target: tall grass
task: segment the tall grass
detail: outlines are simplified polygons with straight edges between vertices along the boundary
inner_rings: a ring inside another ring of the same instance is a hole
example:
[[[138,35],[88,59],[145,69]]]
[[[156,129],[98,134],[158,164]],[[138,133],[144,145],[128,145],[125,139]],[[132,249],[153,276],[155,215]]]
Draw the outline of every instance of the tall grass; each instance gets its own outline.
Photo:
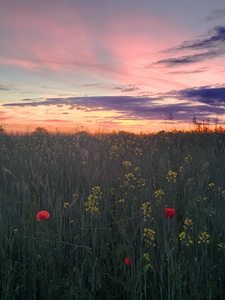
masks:
[[[1,299],[7,300],[22,299],[85,299],[130,299],[180,299],[225,299],[225,156],[225,136],[223,132],[162,133],[151,135],[136,135],[123,132],[113,135],[90,135],[81,132],[74,135],[50,134],[46,132],[38,132],[28,135],[0,135],[0,291]],[[36,213],[41,210],[48,210],[51,215],[48,220],[36,221]],[[173,218],[167,218],[164,212],[165,207],[172,207],[177,211]],[[132,264],[125,264],[123,258],[129,258]]]

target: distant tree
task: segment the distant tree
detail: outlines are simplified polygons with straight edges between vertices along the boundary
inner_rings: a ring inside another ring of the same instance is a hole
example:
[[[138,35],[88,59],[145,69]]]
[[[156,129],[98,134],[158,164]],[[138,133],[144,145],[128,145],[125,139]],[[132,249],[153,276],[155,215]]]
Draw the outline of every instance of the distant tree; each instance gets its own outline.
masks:
[[[48,131],[45,127],[36,127],[34,133],[39,133],[41,134],[46,133],[44,134],[48,133]]]

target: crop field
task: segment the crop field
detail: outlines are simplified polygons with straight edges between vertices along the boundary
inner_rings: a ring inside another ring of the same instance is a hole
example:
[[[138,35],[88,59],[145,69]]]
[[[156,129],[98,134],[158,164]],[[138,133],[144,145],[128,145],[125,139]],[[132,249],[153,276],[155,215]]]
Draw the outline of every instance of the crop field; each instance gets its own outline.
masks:
[[[37,132],[17,136],[0,133],[0,300],[52,300],[149,300],[153,299],[160,300],[210,300],[225,299],[225,131],[188,132],[162,132],[150,135],[139,135],[123,132],[115,134],[102,134],[90,135],[84,131],[72,135]]]

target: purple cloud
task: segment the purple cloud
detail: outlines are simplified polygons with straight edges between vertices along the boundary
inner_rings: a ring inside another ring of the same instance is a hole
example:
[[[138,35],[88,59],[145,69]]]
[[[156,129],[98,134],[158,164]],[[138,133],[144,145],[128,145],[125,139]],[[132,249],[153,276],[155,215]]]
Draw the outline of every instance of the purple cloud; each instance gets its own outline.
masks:
[[[169,114],[174,116],[174,119],[182,121],[190,121],[194,115],[200,116],[205,119],[214,114],[222,116],[225,114],[225,86],[216,87],[204,86],[203,87],[183,89],[184,90],[171,91],[154,97],[148,96],[144,97],[124,96],[101,96],[79,97],[57,98],[50,98],[40,101],[33,101],[14,103],[7,103],[2,106],[14,107],[36,107],[42,105],[49,106],[53,105],[61,107],[64,107],[64,115],[65,113],[65,106],[68,106],[68,113],[73,109],[82,110],[88,113],[96,111],[115,111],[120,112],[120,116],[115,116],[115,119],[138,120],[138,119],[157,120],[161,119],[165,120]],[[167,104],[163,101],[173,98],[175,103]]]
[[[205,37],[200,39],[201,38],[190,41],[185,41],[180,45],[174,48],[168,49],[164,51],[169,53],[172,51],[190,50],[191,51],[195,50],[199,50],[203,52],[191,54],[188,55],[176,57],[167,58],[162,60],[157,61],[156,64],[160,64],[164,65],[168,67],[191,64],[215,58],[216,57],[221,56],[225,54],[225,26],[217,26],[207,33]]]

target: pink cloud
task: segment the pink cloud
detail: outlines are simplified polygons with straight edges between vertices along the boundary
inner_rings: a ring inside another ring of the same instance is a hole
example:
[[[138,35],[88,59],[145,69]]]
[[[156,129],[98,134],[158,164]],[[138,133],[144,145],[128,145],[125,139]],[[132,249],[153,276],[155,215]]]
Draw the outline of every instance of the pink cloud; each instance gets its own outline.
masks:
[[[3,56],[0,60],[6,63],[28,69],[42,68],[44,67],[53,71],[62,72],[66,70],[82,74],[88,73],[97,76],[107,74],[111,79],[120,80],[131,81],[134,75],[143,76],[147,70],[137,71],[139,67],[143,68],[154,59],[153,54],[159,50],[172,45],[178,37],[173,23],[169,20],[157,18],[148,14],[127,11],[122,6],[119,12],[113,4],[107,6],[103,6],[101,12],[80,5],[72,6],[71,2],[58,2],[53,5],[48,2],[40,3],[37,2],[24,1],[11,4],[7,1],[2,5],[1,9],[3,13],[3,17],[0,22],[8,31],[11,38],[6,37],[2,42],[3,52]],[[12,13],[6,14],[7,10]]]
[[[140,95],[186,88],[198,81],[204,85],[204,81],[209,84],[212,80],[212,70],[216,70],[216,65],[212,66],[210,73],[203,72],[200,79],[198,74],[192,75],[171,73],[161,65],[153,66],[153,63],[171,54],[160,53],[160,51],[181,43],[184,39],[181,29],[175,24],[175,20],[165,14],[155,15],[150,10],[130,9],[123,3],[119,7],[113,1],[101,4],[101,9],[96,9],[94,2],[89,3],[74,1],[54,1],[54,5],[49,1],[24,1],[5,1],[1,4],[0,21],[1,47],[0,62],[6,65],[14,66],[31,71],[35,71],[37,75],[50,76],[48,81],[58,80],[60,90],[63,85],[65,91],[70,90],[72,95],[76,93],[110,95],[120,94],[126,91],[127,95]],[[94,82],[99,84],[88,89],[83,84],[87,82]],[[220,80],[221,72],[213,75],[215,82]],[[113,88],[120,85],[125,87],[121,90]],[[4,28],[5,34],[1,35],[1,28]],[[134,85],[137,89],[128,89]],[[191,72],[191,67],[184,69]],[[79,85],[81,90],[75,90]],[[203,65],[199,64],[199,69]],[[56,93],[56,88],[52,87]]]

